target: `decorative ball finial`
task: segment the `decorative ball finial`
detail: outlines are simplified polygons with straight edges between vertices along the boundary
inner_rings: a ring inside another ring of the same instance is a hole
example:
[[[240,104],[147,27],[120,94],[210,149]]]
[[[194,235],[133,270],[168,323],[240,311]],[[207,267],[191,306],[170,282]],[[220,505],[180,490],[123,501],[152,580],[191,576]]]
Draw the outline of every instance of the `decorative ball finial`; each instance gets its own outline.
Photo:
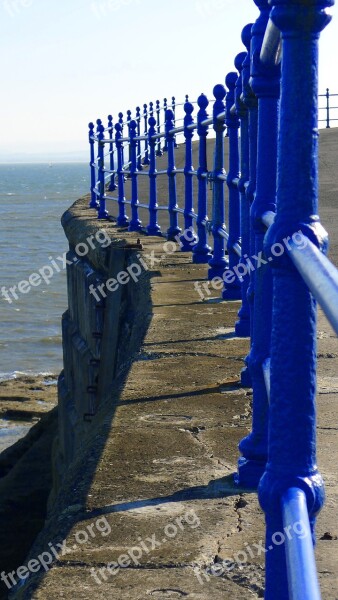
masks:
[[[116,123],[115,125],[115,129],[117,133],[121,133],[122,129],[121,125],[120,123]]]
[[[193,104],[187,101],[184,105],[184,110],[186,114],[191,115],[193,113],[194,109],[194,108]]]
[[[238,74],[235,72],[229,72],[226,77],[225,79],[225,83],[228,89],[230,90],[235,89],[236,83],[238,78]]]
[[[237,71],[241,72],[243,67],[243,63],[247,56],[247,53],[245,52],[240,52],[235,58],[234,64]]]
[[[206,96],[202,93],[199,97],[197,101],[197,103],[200,109],[206,109],[209,104],[209,101]]]
[[[218,84],[214,87],[213,91],[214,97],[217,99],[215,100],[221,101],[225,98],[226,94],[226,92],[225,88],[222,84]]]
[[[156,126],[156,118],[155,120],[154,116],[151,116],[148,121],[150,127],[152,127],[152,128]]]
[[[96,123],[98,127],[99,128],[102,123],[102,120],[101,119],[97,119],[96,122]]]
[[[241,36],[242,42],[243,44],[249,52],[250,47],[252,33],[251,32],[253,25],[254,24],[250,23],[243,28]]]

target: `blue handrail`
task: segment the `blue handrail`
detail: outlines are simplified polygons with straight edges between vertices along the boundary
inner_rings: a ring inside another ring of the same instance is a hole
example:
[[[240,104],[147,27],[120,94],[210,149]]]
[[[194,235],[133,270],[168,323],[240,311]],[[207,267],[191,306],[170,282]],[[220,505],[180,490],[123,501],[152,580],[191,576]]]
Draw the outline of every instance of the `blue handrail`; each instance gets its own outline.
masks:
[[[289,594],[290,600],[320,600],[321,597],[319,587],[315,561],[312,534],[309,520],[306,496],[303,490],[294,487],[287,490],[281,499],[282,507],[284,531],[288,533],[285,536],[285,545]]]

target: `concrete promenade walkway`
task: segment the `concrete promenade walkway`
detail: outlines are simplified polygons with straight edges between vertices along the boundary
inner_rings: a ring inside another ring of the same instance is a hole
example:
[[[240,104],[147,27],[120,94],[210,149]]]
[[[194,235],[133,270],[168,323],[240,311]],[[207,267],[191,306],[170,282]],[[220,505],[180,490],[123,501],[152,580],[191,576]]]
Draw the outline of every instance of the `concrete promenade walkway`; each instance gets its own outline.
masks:
[[[264,587],[264,519],[255,494],[235,487],[232,481],[238,456],[237,444],[251,429],[251,390],[240,387],[239,374],[249,347],[248,340],[235,338],[234,327],[240,303],[219,301],[217,291],[203,301],[195,290],[194,282],[206,280],[206,267],[192,265],[190,255],[179,253],[168,255],[163,250],[164,239],[142,238],[145,255],[153,250],[160,261],[154,268],[152,283],[153,316],[142,348],[132,365],[123,389],[117,392],[118,405],[113,418],[111,409],[97,416],[94,425],[97,434],[68,474],[64,491],[51,513],[47,526],[30,553],[30,559],[36,558],[56,541],[66,540],[67,554],[54,561],[46,573],[9,597],[19,599],[134,600],[159,599],[220,600],[262,598]],[[319,407],[318,434],[319,466],[326,483],[327,501],[318,521],[317,565],[324,600],[338,600],[338,402],[338,341],[320,312],[318,332]],[[324,131],[321,149],[323,208],[323,223],[330,232],[333,243],[332,257],[338,263],[338,225],[336,200],[338,193],[337,149],[335,165],[331,154],[334,143],[338,149],[338,134]],[[136,235],[126,233],[126,241],[135,242]],[[109,223],[107,230],[113,232],[115,226]]]

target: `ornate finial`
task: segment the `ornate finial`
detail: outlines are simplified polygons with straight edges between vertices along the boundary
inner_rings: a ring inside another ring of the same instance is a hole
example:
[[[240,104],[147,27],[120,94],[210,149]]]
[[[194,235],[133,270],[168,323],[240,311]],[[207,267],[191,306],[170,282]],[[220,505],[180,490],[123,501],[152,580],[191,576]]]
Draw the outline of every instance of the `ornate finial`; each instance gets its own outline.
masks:
[[[135,132],[137,127],[137,123],[136,120],[132,119],[134,120],[130,120],[129,127],[131,132]]]
[[[98,130],[99,128],[102,124],[102,120],[101,119],[97,119],[96,121],[97,127]]]
[[[242,52],[238,54],[237,55],[235,58],[234,65],[238,72],[241,72],[243,67],[243,63],[247,56],[247,54],[246,52]]]
[[[129,121],[131,120],[131,116],[132,114],[131,110],[127,110],[127,120]]]
[[[143,107],[145,111],[146,111],[148,107],[147,104],[144,104]]]
[[[148,123],[150,127],[149,132],[149,134],[153,135],[156,134],[156,129],[155,131],[156,123],[156,118],[155,120],[154,116],[150,116]],[[151,130],[153,130],[153,133],[151,133]]]
[[[115,129],[117,133],[121,133],[122,129],[122,127],[120,123],[119,122],[115,124]]]
[[[188,103],[189,101],[189,96],[187,93],[185,96],[185,102]]]
[[[249,23],[243,28],[241,36],[242,42],[243,44],[246,48],[248,52],[250,51],[250,47],[252,31],[253,24],[251,23]]]
[[[112,122],[113,118],[113,117],[110,113],[108,116],[108,121],[111,122]]]
[[[166,112],[166,121],[174,120],[175,116],[174,118],[174,113],[171,109],[167,109]]]
[[[201,110],[205,110],[209,104],[209,101],[206,96],[202,93],[199,97],[197,101],[197,103],[199,107]]]
[[[193,104],[188,101],[186,101],[186,103],[184,105],[184,112],[185,110],[186,114],[191,115],[193,113],[194,109],[194,108]]]
[[[140,117],[140,114],[141,110],[139,106],[137,106],[136,109],[136,117],[139,121]]]
[[[160,100],[156,100],[156,110],[160,110]]]
[[[90,122],[88,125],[89,129],[92,131],[94,130],[94,126],[95,127],[93,122]]]
[[[154,110],[153,106],[154,108],[154,104],[153,102],[149,102],[149,112],[152,117]]]
[[[218,84],[214,87],[213,91],[214,97],[215,97],[217,101],[221,101],[225,98],[226,94],[226,92],[225,88],[222,84]]]
[[[238,74],[235,72],[229,72],[226,77],[225,80],[226,85],[229,90],[231,90],[235,89],[236,83],[238,78]]]

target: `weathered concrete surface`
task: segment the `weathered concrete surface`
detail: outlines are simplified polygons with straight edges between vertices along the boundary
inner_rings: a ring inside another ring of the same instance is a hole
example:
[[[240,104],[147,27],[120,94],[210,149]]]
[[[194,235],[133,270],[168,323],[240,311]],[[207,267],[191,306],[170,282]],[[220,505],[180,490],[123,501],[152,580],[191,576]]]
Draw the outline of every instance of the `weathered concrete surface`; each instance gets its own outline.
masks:
[[[82,452],[68,470],[62,491],[51,510],[46,526],[30,553],[31,560],[65,538],[68,553],[54,561],[47,573],[34,579],[10,596],[19,600],[53,600],[57,598],[135,600],[180,598],[203,599],[262,598],[264,586],[263,559],[255,545],[264,539],[264,520],[255,495],[235,488],[232,482],[232,474],[236,468],[238,441],[250,430],[250,391],[239,387],[239,374],[249,342],[234,337],[233,330],[239,303],[209,300],[203,303],[194,290],[193,281],[205,279],[206,267],[192,266],[189,254],[163,257],[152,278],[153,318],[143,345],[130,370],[124,386],[112,393],[112,406],[104,406],[93,422],[92,435],[84,440]],[[319,360],[318,427],[319,465],[326,481],[327,503],[319,518],[317,560],[324,600],[338,600],[337,463],[337,366],[338,344],[324,318],[320,315],[318,352]],[[330,223],[335,210],[330,194],[324,189],[323,222],[331,232]],[[164,255],[161,240],[149,237],[145,243],[145,254],[154,248],[157,257]],[[136,562],[127,566],[125,554],[132,547],[146,545]],[[107,572],[106,565],[118,560],[126,565],[123,569]],[[323,174],[331,184],[337,174],[323,168]],[[332,256],[336,256],[338,237],[334,230]],[[173,538],[169,534],[168,524],[176,524],[177,533]],[[126,240],[135,242],[136,235],[120,233]],[[86,219],[91,213],[80,206],[81,218]],[[232,561],[225,564],[222,575],[217,569],[226,558]],[[154,537],[161,544],[154,549],[149,539]],[[242,564],[244,550],[249,559]],[[86,227],[96,226],[89,218]]]

